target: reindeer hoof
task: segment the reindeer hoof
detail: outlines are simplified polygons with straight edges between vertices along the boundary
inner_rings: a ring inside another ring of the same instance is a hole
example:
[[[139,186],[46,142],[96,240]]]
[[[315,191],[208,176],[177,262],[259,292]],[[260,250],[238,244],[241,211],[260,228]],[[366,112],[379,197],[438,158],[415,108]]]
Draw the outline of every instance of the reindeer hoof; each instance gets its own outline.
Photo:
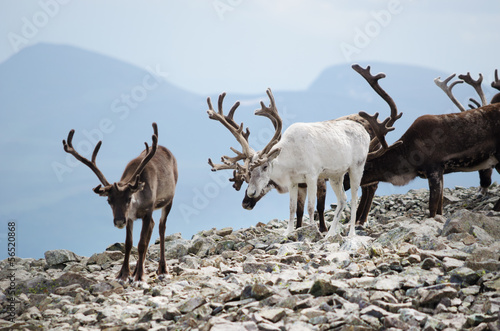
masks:
[[[120,271],[116,278],[116,280],[122,284],[123,284],[129,281],[130,273],[126,271],[121,270],[123,271]]]

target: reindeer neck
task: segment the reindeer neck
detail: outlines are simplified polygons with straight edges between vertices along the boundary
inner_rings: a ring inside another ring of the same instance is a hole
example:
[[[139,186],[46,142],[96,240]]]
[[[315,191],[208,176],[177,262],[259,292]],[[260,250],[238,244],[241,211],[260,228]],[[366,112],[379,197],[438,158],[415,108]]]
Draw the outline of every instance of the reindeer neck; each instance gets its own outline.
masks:
[[[399,145],[389,150],[384,154],[372,160],[366,162],[361,185],[367,185],[378,182],[388,182],[398,186],[405,185],[417,176],[417,169],[415,165],[410,162],[404,145]]]

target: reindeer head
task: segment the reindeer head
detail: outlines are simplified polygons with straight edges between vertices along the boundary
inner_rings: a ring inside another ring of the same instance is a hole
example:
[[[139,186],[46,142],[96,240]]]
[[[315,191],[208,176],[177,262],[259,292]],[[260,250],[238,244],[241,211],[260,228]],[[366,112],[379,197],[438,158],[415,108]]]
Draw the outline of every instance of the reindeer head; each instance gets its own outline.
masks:
[[[265,155],[265,158],[259,159],[250,165],[250,180],[246,192],[246,197],[251,198],[257,198],[259,199],[269,192],[273,187],[273,183],[271,180],[271,176],[273,167],[273,163],[274,159],[278,156],[281,150],[279,149],[275,149]]]
[[[243,124],[237,125],[233,118],[235,110],[240,105],[239,101],[235,103],[226,117],[223,113],[222,104],[226,93],[220,94],[218,102],[218,113],[213,108],[210,98],[206,99],[210,110],[207,111],[209,118],[221,122],[233,135],[243,148],[241,152],[231,147],[231,150],[237,155],[234,157],[223,156],[221,159],[222,164],[214,164],[210,158],[208,162],[212,167],[212,171],[228,169],[233,169],[233,177],[229,180],[234,182],[233,187],[239,191],[244,181],[254,186],[256,179],[252,182],[252,177],[257,178],[262,178],[258,184],[260,193],[251,195],[247,189],[245,197],[242,203],[243,208],[248,209],[252,209],[259,200],[273,187],[268,178],[266,183],[266,172],[271,162],[279,153],[279,149],[271,150],[279,141],[281,137],[282,121],[277,111],[273,95],[270,88],[267,92],[271,104],[267,108],[261,100],[261,109],[255,111],[255,115],[264,116],[270,119],[275,129],[275,133],[273,137],[263,150],[256,152],[249,146],[248,139],[250,132],[248,128],[244,131]],[[243,165],[238,162],[243,160]]]
[[[68,135],[67,141],[63,139],[63,146],[65,151],[73,156],[78,160],[88,166],[97,176],[102,183],[93,189],[96,194],[107,197],[108,201],[113,213],[114,225],[121,229],[125,226],[129,217],[129,212],[134,202],[134,194],[142,191],[145,186],[144,182],[140,180],[143,171],[146,165],[156,153],[158,138],[158,131],[156,123],[153,123],[154,133],[152,137],[152,143],[151,150],[146,143],[145,155],[138,165],[132,174],[125,173],[121,181],[110,184],[96,165],[96,157],[102,143],[100,140],[97,144],[92,155],[92,162],[82,156],[73,148],[72,141],[75,131],[71,130]]]

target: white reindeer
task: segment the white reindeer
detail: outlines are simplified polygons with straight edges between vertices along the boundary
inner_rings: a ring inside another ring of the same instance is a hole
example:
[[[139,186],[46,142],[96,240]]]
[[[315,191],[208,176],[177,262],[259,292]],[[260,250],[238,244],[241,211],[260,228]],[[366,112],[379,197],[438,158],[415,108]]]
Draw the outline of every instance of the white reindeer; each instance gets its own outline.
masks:
[[[285,236],[294,230],[294,216],[297,208],[298,184],[307,183],[308,204],[307,208],[310,219],[313,219],[318,179],[328,179],[338,199],[338,203],[333,222],[326,237],[331,236],[337,232],[340,216],[346,204],[347,199],[343,186],[344,174],[349,173],[351,189],[351,214],[349,236],[355,236],[355,218],[358,198],[357,193],[361,180],[370,145],[370,137],[363,125],[350,120],[335,120],[313,123],[297,123],[290,126],[281,137],[282,121],[278,114],[273,96],[270,89],[266,90],[272,104],[268,108],[261,101],[261,110],[256,110],[255,115],[269,117],[275,128],[275,135],[262,151],[254,152],[248,145],[249,130],[243,133],[243,123],[239,127],[232,118],[239,103],[234,105],[228,115],[224,116],[222,109],[223,93],[219,98],[219,111],[215,112],[208,97],[209,108],[208,113],[210,118],[220,121],[235,137],[242,146],[242,152],[232,149],[238,155],[234,157],[222,156],[222,164],[215,164],[209,159],[213,171],[224,169],[235,169],[233,182],[238,183],[242,178],[249,183],[246,193],[249,197],[258,197],[264,192],[276,187],[279,193],[290,192],[290,216]],[[384,130],[389,131],[387,120],[380,124],[384,129],[378,128],[377,136]],[[243,165],[236,163],[241,160],[245,161]]]

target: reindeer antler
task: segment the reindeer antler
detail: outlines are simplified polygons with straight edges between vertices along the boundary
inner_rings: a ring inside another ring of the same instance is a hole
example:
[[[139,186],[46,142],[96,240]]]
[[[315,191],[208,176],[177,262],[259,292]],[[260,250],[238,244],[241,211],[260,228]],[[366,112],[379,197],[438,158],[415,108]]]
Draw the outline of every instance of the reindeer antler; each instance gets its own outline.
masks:
[[[152,123],[154,133],[152,136],[152,141],[151,150],[149,150],[147,143],[145,143],[146,147],[146,155],[136,169],[134,173],[130,178],[129,184],[131,184],[133,179],[135,181],[133,185],[137,185],[139,176],[142,172],[147,164],[152,158],[155,154],[157,149],[158,143],[158,128],[156,123]]]
[[[270,104],[267,108],[262,100],[260,103],[261,107],[262,108],[255,111],[255,115],[262,116],[266,117],[270,119],[275,129],[275,132],[273,136],[266,146],[260,151],[258,153],[259,157],[249,166],[249,171],[260,165],[275,154],[279,153],[279,149],[275,149],[275,150],[271,152],[271,149],[279,142],[281,138],[282,124],[282,120],[278,113],[274,97],[270,88],[267,88],[266,92],[270,100]]]
[[[483,79],[483,77],[481,73],[479,73],[479,78],[476,80],[472,79],[472,78],[469,72],[468,71],[467,75],[459,75],[460,80],[461,79],[474,88],[478,94],[481,100],[482,106],[488,105],[483,91],[481,86]],[[478,105],[480,104],[477,101],[472,98],[468,99],[475,104]],[[474,106],[470,105],[468,105],[472,108],[476,108]]]
[[[72,155],[78,160],[90,168],[96,175],[102,184],[106,186],[110,185],[103,174],[98,168],[96,164],[96,159],[97,155],[103,141],[99,141],[95,147],[92,156],[92,161],[90,161],[86,158],[82,156],[73,148],[72,141],[75,132],[72,128],[69,133],[67,139],[62,141],[64,150],[68,153]]]
[[[457,75],[454,73],[451,75],[443,81],[440,80],[440,77],[435,78],[434,81],[437,86],[442,89],[445,93],[451,100],[459,109],[462,112],[466,110],[460,102],[456,99],[452,93],[452,89],[455,85],[460,84],[464,82],[463,80],[459,80],[452,82],[449,86],[448,83]]]
[[[368,153],[368,159],[372,159],[377,157],[385,153],[389,149],[399,145],[403,141],[398,141],[389,147],[385,139],[385,135],[389,132],[394,130],[395,128],[389,125],[391,119],[388,117],[382,122],[378,121],[379,112],[377,112],[372,116],[363,111],[360,111],[359,114],[361,117],[368,121],[380,143],[381,147],[375,151]]]
[[[495,69],[495,74],[494,72],[495,79],[491,84],[492,87],[498,90],[500,90],[500,81],[498,77],[498,71],[499,70]]]
[[[266,117],[270,119],[275,129],[274,135],[269,142],[260,153],[263,155],[268,153],[272,148],[281,138],[282,125],[282,121],[278,113],[273,94],[269,87],[266,92],[270,100],[270,106],[266,107],[262,100],[260,103],[261,109],[255,111],[255,115],[262,116]]]
[[[233,118],[234,114],[240,104],[239,100],[234,104],[227,115],[224,115],[223,110],[223,101],[226,95],[225,92],[219,95],[218,104],[218,113],[213,108],[210,97],[207,98],[207,103],[209,107],[207,111],[209,118],[218,121],[231,132],[242,147],[242,151],[241,152],[232,147],[230,148],[236,155],[235,157],[223,156],[221,158],[222,164],[215,164],[209,157],[208,162],[213,171],[229,169],[234,169],[233,176],[230,181],[234,182],[233,187],[238,191],[241,187],[243,181],[248,181],[248,166],[255,152],[249,147],[248,139],[250,132],[248,128],[244,131],[243,122],[241,125],[237,125]],[[241,166],[237,161],[244,160],[245,165]]]
[[[396,105],[393,99],[388,94],[379,84],[379,80],[386,77],[385,73],[380,73],[374,76],[370,73],[371,67],[369,66],[363,68],[357,64],[355,64],[351,67],[362,76],[369,84],[376,93],[389,105],[391,112],[389,117],[387,117],[381,124],[377,119],[379,114],[377,112],[373,117],[364,112],[360,112],[360,116],[367,120],[374,131],[375,137],[370,143],[370,150],[373,150],[380,143],[384,149],[388,148],[385,139],[385,135],[390,131],[395,130],[392,126],[404,113],[399,113]]]

